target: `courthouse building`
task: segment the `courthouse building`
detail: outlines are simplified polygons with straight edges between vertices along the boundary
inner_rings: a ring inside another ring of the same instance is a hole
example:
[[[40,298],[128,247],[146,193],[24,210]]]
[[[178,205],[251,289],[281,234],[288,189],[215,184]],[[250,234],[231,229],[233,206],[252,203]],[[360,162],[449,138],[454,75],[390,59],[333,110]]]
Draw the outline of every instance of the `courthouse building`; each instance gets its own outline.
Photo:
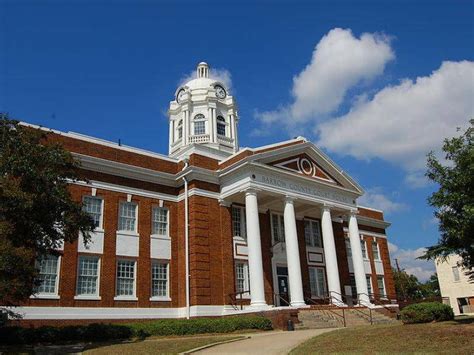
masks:
[[[357,199],[365,193],[361,186],[314,144],[302,137],[255,148],[239,148],[238,129],[239,117],[235,99],[222,82],[211,79],[208,64],[199,63],[196,78],[179,87],[169,107],[169,155],[163,155],[74,133],[50,131],[49,141],[60,143],[80,161],[85,181],[70,182],[70,191],[74,199],[81,202],[94,219],[96,226],[89,244],[84,246],[82,237],[72,244],[66,243],[59,256],[50,256],[39,263],[41,284],[34,295],[18,309],[29,320],[108,319],[214,316],[289,307],[299,307],[331,301],[341,306],[357,303],[368,305],[378,302],[396,303],[386,232],[390,224],[384,220],[382,211],[358,205]]]

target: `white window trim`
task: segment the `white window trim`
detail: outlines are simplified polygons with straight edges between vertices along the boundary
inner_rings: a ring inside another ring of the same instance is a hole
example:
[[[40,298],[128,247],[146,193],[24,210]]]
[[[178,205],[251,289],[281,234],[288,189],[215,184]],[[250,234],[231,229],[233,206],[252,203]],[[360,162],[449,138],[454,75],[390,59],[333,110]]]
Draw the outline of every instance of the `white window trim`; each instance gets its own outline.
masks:
[[[194,136],[199,136],[208,134],[207,119],[205,115],[203,114],[198,113],[193,117],[192,124],[192,132]],[[196,130],[195,123],[197,122],[203,122],[204,124],[204,133],[200,133],[196,134]],[[196,117],[200,115],[204,116],[198,118]]]
[[[318,269],[322,270],[323,274],[324,282],[324,288],[322,294],[324,298],[325,293],[327,293],[326,289],[327,289],[326,271],[324,267],[318,266],[309,266],[309,269]],[[314,298],[321,297],[320,295],[314,294],[313,295],[313,291],[311,288],[311,282],[310,285],[311,297]],[[318,281],[316,277],[316,287],[317,287],[319,286],[317,282]],[[310,274],[310,271],[309,272]]]
[[[75,300],[101,300],[100,291],[100,287],[101,265],[101,261],[102,261],[100,256],[92,255],[80,255],[82,254],[78,255],[77,263],[76,284],[76,294],[74,297]],[[86,258],[97,258],[98,260],[97,275],[97,280],[96,293],[93,295],[79,295],[77,294],[78,290],[79,278],[79,264],[80,266],[79,260],[81,257]]]
[[[220,115],[222,114],[216,116],[216,132],[218,136],[223,137],[229,137],[230,135],[230,124],[224,115]],[[220,135],[222,134],[217,133],[217,128],[218,124],[221,124],[225,126],[225,135]],[[219,116],[224,118],[224,121],[220,121],[217,119]]]
[[[55,292],[53,293],[36,293],[30,296],[30,299],[60,299],[59,290],[59,281],[61,273],[61,263],[62,257],[60,254],[58,257],[57,266],[57,270],[55,284]]]
[[[130,201],[132,202],[124,201],[119,201],[119,206],[117,226],[118,228],[120,224],[120,208],[121,204],[126,203],[130,203],[135,205],[136,206],[135,211],[135,227],[133,231],[127,230],[123,230],[117,229],[117,233],[125,235],[128,235],[139,236],[138,231],[138,212],[139,204],[136,202]]]
[[[311,223],[309,223],[310,227],[312,233],[313,229],[313,223],[316,223],[317,225],[319,235],[319,239],[321,246],[311,245],[306,244],[306,237],[305,239],[305,243],[306,247],[319,248],[323,249],[323,245],[321,229],[320,221],[316,219],[309,218],[305,218],[303,223],[307,221]],[[313,239],[313,235],[311,232],[311,236]]]
[[[138,299],[136,295],[137,273],[137,260],[133,260],[125,258],[118,258],[116,262],[115,271],[115,295],[114,300],[117,301],[137,301]],[[118,278],[117,273],[117,269],[118,263],[121,261],[133,261],[134,263],[134,274],[133,291],[133,295],[123,295],[117,296],[117,282]]]
[[[366,281],[368,276],[369,281],[368,279],[369,285],[367,286],[370,286],[370,290],[373,292],[368,292],[369,294],[369,296],[374,296],[374,290],[372,282],[372,276],[370,274],[366,274]],[[385,290],[385,287],[384,288]]]
[[[240,294],[241,295],[236,296],[237,301],[241,299],[239,298],[246,299],[251,299],[250,290],[249,268],[248,261],[240,260],[236,260],[234,267],[234,271],[236,284],[237,284],[237,273],[236,275],[237,264],[241,264],[244,265],[244,286],[248,287],[248,292]]]
[[[282,225],[279,220],[284,218],[283,213],[271,212],[270,219],[271,225],[272,245],[272,246],[277,244],[278,243],[285,243],[286,240],[285,232],[283,227],[283,234],[281,229]],[[285,241],[275,240],[273,224],[273,215],[278,216],[278,229],[280,234],[284,236],[285,240]]]
[[[167,265],[166,270],[167,268],[167,279],[166,292],[166,296],[151,296],[149,300],[152,301],[170,301],[172,300],[170,296],[170,264],[169,260],[156,260],[156,259],[151,261],[151,265],[153,265],[153,263],[158,263],[165,264]],[[152,293],[152,289],[150,290]],[[152,283],[151,286],[152,287]]]
[[[166,210],[167,226],[166,231],[166,235],[165,235],[154,233],[151,234],[151,238],[160,239],[171,239],[170,236],[170,213],[169,209],[165,207],[153,206],[152,207],[152,218],[153,216],[153,210],[156,208]],[[153,233],[153,227],[154,221],[153,218],[151,222],[152,226],[151,227]]]
[[[85,195],[82,199],[83,203],[84,203],[85,198],[90,197],[101,200],[101,213],[99,222],[99,226],[95,228],[93,232],[104,232],[103,224],[104,214],[104,200],[102,197],[98,196],[89,195]]]
[[[374,238],[372,242],[372,254],[375,262],[376,261],[382,261],[380,253],[379,243],[377,242],[375,238]],[[378,257],[377,260],[373,254],[373,246],[374,242],[377,246],[377,253]]]
[[[363,251],[362,253],[363,259],[366,261],[370,261],[368,253],[367,243],[365,239],[364,239],[362,235],[360,235],[360,241],[364,244],[365,248],[365,257]],[[361,252],[362,250],[362,245],[361,247]],[[380,253],[379,254],[380,256]],[[374,260],[375,262],[375,259]]]
[[[383,275],[377,275],[377,287],[379,290],[378,283],[378,279],[381,278],[383,286],[383,295],[381,294],[379,294],[380,299],[382,299],[386,300],[388,295],[386,294],[386,290],[385,279]]]
[[[245,235],[245,237],[234,235],[233,216],[231,216],[232,222],[232,230],[233,238],[235,238],[246,242],[247,240],[247,229],[246,231],[247,226],[245,207],[236,205],[232,205],[231,209],[239,209],[241,214],[240,218],[241,222],[241,234]]]

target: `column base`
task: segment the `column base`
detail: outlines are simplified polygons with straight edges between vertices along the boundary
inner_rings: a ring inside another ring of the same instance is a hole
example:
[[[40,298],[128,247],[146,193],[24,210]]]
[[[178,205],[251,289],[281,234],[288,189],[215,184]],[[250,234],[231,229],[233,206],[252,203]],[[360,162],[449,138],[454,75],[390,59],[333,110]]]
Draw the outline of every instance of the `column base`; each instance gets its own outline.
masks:
[[[250,309],[255,310],[266,310],[270,308],[271,307],[267,305],[266,302],[262,301],[260,302],[251,302],[250,307]]]
[[[309,308],[310,306],[305,303],[306,302],[300,301],[298,302],[291,302],[290,305],[291,307],[300,308]]]

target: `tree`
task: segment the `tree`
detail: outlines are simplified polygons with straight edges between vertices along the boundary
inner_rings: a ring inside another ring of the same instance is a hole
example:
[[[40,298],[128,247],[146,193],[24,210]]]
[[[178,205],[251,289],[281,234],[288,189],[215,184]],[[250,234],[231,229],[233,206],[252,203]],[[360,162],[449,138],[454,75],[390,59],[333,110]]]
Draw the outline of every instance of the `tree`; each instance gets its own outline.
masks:
[[[438,297],[441,295],[440,290],[438,277],[436,273],[434,273],[425,283],[421,285],[421,290],[424,296],[430,298],[434,297]]]
[[[405,270],[401,270],[393,269],[393,275],[397,299],[402,300],[413,300],[420,299],[424,296],[421,290],[420,284],[416,276],[408,274]]]
[[[79,164],[62,146],[48,142],[49,132],[21,125],[16,121],[8,119],[5,114],[0,116],[0,306],[15,306],[34,293],[38,271],[34,262],[50,254],[58,254],[58,249],[62,243],[74,241],[81,232],[87,242],[94,227],[93,219],[82,208],[82,204],[73,201],[68,190],[68,182],[79,179],[78,171]]]
[[[420,258],[427,259],[434,259],[439,258],[444,259],[451,254],[457,254],[461,256],[463,265],[468,271],[471,281],[474,281],[474,148],[473,144],[474,120],[470,120],[470,126],[461,136],[450,139],[445,139],[443,149],[446,161],[445,166],[436,158],[433,152],[429,153],[427,162],[428,168],[426,176],[439,185],[439,189],[428,198],[429,204],[435,208],[435,216],[439,221],[440,237],[438,243],[427,248],[426,253]]]

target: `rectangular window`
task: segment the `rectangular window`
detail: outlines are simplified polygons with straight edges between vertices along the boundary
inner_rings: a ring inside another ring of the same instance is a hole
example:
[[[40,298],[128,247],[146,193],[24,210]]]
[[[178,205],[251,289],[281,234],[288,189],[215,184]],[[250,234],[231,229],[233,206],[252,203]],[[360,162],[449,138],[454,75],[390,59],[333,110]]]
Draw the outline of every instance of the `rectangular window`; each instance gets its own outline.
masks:
[[[372,243],[372,251],[374,260],[380,260],[380,258],[378,246],[377,242],[374,240]]]
[[[131,260],[119,260],[117,263],[116,296],[135,296],[135,272],[136,262]]]
[[[326,295],[326,285],[324,268],[314,267],[310,267],[309,270],[310,283],[311,293],[312,296],[322,297]]]
[[[319,222],[314,220],[306,220],[304,221],[305,229],[305,238],[306,244],[307,246],[316,247],[322,247],[322,244],[320,231]]]
[[[167,208],[154,207],[152,211],[152,234],[154,234],[162,236],[168,236],[168,216],[169,212]]]
[[[36,293],[41,294],[54,295],[58,295],[58,285],[59,263],[59,256],[49,255],[44,257],[38,262],[39,274],[38,278],[39,284],[36,290]]]
[[[89,214],[92,218],[94,220],[94,224],[96,228],[102,228],[102,208],[103,200],[100,198],[95,197],[91,196],[85,196],[83,199],[83,210]]]
[[[202,135],[206,133],[205,130],[205,121],[195,121],[194,124],[194,135]]]
[[[98,292],[99,268],[99,257],[85,256],[79,256],[78,269],[77,292],[77,296],[98,296]]]
[[[178,139],[181,139],[183,135],[183,127],[178,127]]]
[[[244,262],[236,262],[235,266],[236,278],[236,292],[242,292],[249,293],[250,289],[249,284],[249,279],[248,264]],[[236,297],[239,298],[239,295]]]
[[[272,235],[274,243],[275,244],[279,242],[283,242],[285,241],[284,220],[283,215],[277,214],[273,214],[272,212],[271,217],[272,231]]]
[[[240,237],[246,240],[246,223],[245,208],[241,207],[233,206],[232,209],[232,223],[233,233],[234,237]]]
[[[457,266],[454,266],[452,267],[453,279],[455,282],[460,281],[460,277],[459,270]]]
[[[380,297],[386,297],[385,289],[384,280],[383,276],[377,276],[377,282],[378,290]]]
[[[168,297],[169,294],[168,289],[168,283],[169,275],[168,271],[169,265],[168,263],[158,262],[152,262],[152,297]]]
[[[351,245],[350,242],[349,238],[345,238],[345,242],[347,257],[352,257]]]
[[[350,280],[349,278],[351,289],[353,299],[354,298],[356,298],[358,294],[357,291],[356,283],[354,274],[350,274]]]
[[[367,259],[367,255],[366,244],[365,240],[361,239],[360,241],[361,245],[362,255],[364,259]]]
[[[368,294],[371,295],[373,294],[372,288],[371,275],[366,275],[366,280],[367,284]]]
[[[137,214],[137,204],[132,202],[121,202],[119,209],[119,231],[129,231],[136,232],[137,228],[137,222],[136,224]]]
[[[217,133],[218,135],[225,136],[226,134],[226,125],[223,123],[217,123]]]

